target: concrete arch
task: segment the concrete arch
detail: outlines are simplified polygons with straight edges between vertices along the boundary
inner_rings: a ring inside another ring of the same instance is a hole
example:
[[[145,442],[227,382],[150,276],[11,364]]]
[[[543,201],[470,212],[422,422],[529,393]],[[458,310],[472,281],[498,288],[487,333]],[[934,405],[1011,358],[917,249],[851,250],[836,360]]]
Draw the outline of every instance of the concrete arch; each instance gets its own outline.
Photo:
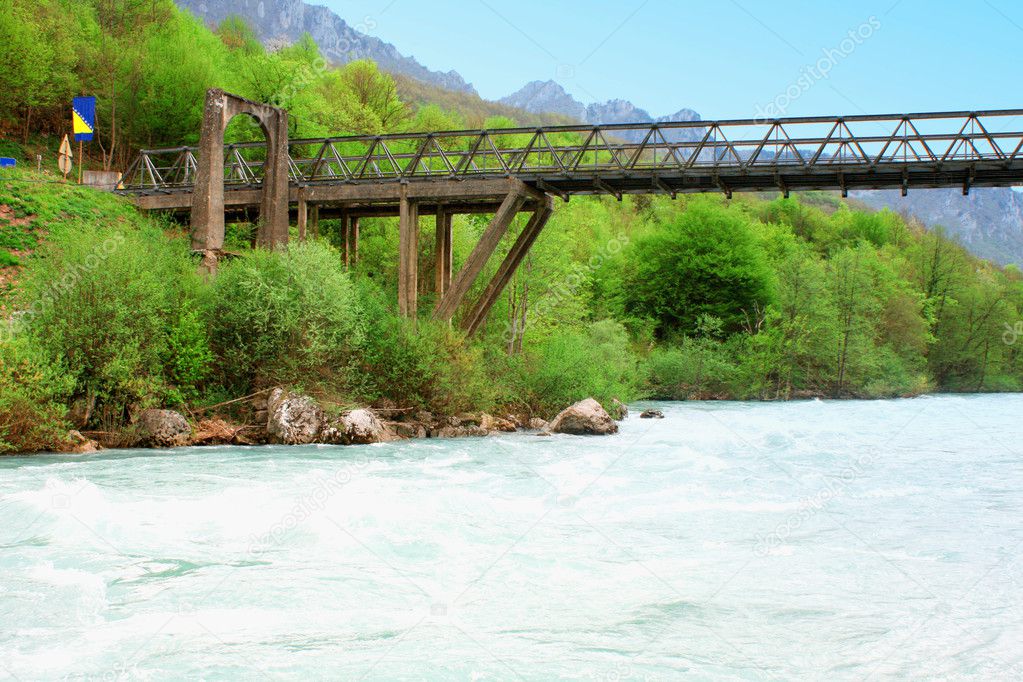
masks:
[[[227,127],[231,120],[240,115],[250,116],[259,124],[266,138],[267,149],[260,207],[260,217],[256,240],[257,246],[270,247],[287,244],[289,224],[288,200],[289,194],[288,117],[286,110],[244,99],[216,88],[207,92],[201,133],[197,174],[192,200],[191,222],[193,251],[216,252],[223,250],[225,234],[224,201],[224,138]]]

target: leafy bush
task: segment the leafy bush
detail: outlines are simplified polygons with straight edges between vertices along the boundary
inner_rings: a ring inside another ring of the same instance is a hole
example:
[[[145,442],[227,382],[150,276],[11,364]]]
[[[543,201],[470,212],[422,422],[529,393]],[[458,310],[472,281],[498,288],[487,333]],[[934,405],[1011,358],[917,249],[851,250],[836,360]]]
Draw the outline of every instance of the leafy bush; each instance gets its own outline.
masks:
[[[367,402],[390,401],[400,406],[425,408],[442,414],[491,409],[499,400],[501,382],[493,380],[496,372],[488,371],[494,359],[485,358],[483,347],[471,343],[447,324],[420,319],[416,325],[397,316],[392,309],[389,294],[367,278],[358,282],[358,289],[365,311],[369,332],[360,351],[360,367],[355,392]]]
[[[50,362],[28,344],[20,340],[0,343],[0,452],[30,452],[52,449],[64,441],[67,431],[65,400],[73,389],[73,379],[58,366]]]
[[[212,350],[217,360],[218,376],[223,386],[243,391],[276,383],[332,383],[344,378],[365,338],[362,310],[348,275],[340,265],[338,253],[324,244],[309,242],[276,251],[252,251],[224,265],[207,290],[204,306]]]
[[[169,328],[166,348],[163,360],[166,376],[175,389],[169,397],[169,402],[175,404],[183,404],[194,400],[200,396],[202,387],[212,371],[214,358],[210,348],[207,325],[201,316],[201,311],[195,307],[181,311],[175,323]]]
[[[548,416],[581,399],[593,397],[606,406],[614,398],[627,402],[637,397],[642,380],[639,364],[629,345],[628,335],[620,323],[610,320],[605,320],[593,324],[583,330],[567,329],[557,330],[545,339],[527,347],[526,356],[522,359],[518,373],[518,393],[532,413]]]
[[[683,400],[732,395],[732,385],[736,377],[737,370],[724,344],[707,338],[685,337],[678,346],[654,349],[646,361],[652,398],[664,400]]]
[[[164,363],[173,352],[170,339],[181,313],[192,305],[199,281],[185,246],[146,222],[138,230],[109,228],[77,223],[56,234],[26,269],[22,301],[32,341],[46,357],[63,365],[73,381],[72,397],[95,398],[105,420],[116,422],[125,416],[128,406],[160,403],[174,390],[170,382],[185,378],[165,373]]]

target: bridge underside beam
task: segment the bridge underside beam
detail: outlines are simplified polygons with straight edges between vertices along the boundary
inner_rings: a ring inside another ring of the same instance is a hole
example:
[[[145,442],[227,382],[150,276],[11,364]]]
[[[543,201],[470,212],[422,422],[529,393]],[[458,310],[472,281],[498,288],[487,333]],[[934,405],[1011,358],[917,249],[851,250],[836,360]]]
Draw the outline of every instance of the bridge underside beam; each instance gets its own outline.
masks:
[[[434,319],[450,322],[459,306],[490,258],[508,229],[513,219],[527,201],[528,196],[517,187],[513,187],[508,193],[467,260],[447,291],[438,302],[434,311]]]
[[[496,273],[470,312],[462,321],[462,326],[469,335],[474,335],[485,322],[492,307],[501,295],[554,211],[552,201],[548,199],[537,207],[529,221],[520,234]]]
[[[908,166],[903,168],[889,167],[867,171],[839,167],[827,168],[822,164],[809,171],[795,167],[769,173],[749,172],[722,169],[717,174],[704,171],[641,173],[601,173],[601,183],[595,185],[592,175],[537,176],[523,175],[516,180],[498,178],[417,180],[407,183],[407,197],[419,204],[421,215],[434,215],[439,204],[465,205],[454,212],[486,212],[501,202],[510,182],[517,183],[532,197],[540,201],[546,192],[565,198],[574,195],[676,193],[715,193],[724,186],[733,192],[778,192],[780,183],[791,192],[821,190],[921,189],[968,186],[972,188],[1007,186],[1023,182],[1023,162],[1007,167],[1001,164],[949,164],[942,170]],[[288,202],[297,206],[301,194],[310,206],[345,206],[348,211],[359,207],[362,216],[398,216],[400,184],[392,181],[373,184],[346,184],[291,187]],[[190,189],[138,195],[131,199],[139,209],[187,212],[193,207]],[[235,188],[224,191],[224,206],[228,211],[261,207],[262,191],[258,188]]]

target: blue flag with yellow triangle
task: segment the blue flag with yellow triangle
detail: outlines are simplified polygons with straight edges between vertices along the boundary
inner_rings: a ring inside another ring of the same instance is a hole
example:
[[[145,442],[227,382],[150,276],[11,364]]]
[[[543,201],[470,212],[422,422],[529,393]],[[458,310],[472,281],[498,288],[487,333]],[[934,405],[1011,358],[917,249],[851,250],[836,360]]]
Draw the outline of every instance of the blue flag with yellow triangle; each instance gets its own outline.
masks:
[[[73,131],[75,141],[93,141],[95,125],[96,101],[95,97],[89,96],[84,97],[75,97],[73,100]]]

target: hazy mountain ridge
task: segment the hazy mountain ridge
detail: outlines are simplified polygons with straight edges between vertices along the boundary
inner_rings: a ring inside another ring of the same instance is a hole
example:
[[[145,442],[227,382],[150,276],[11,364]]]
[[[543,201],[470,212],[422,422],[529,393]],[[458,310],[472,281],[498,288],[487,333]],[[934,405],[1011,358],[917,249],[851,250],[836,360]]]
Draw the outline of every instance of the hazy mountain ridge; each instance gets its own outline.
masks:
[[[1009,264],[1023,265],[1023,194],[1008,188],[973,189],[968,196],[963,196],[960,189],[938,189],[912,190],[903,198],[898,190],[861,191],[851,192],[850,196],[872,208],[878,209],[886,207],[906,215],[914,216],[929,227],[944,227],[948,235],[955,238],[974,254],[1004,265]]]
[[[293,42],[308,32],[320,47],[325,57],[335,64],[343,64],[361,58],[373,59],[383,70],[406,75],[451,90],[476,94],[476,90],[455,71],[441,72],[431,70],[419,63],[414,57],[402,55],[395,46],[356,30],[327,7],[307,4],[301,0],[176,0],[177,4],[207,22],[215,24],[232,15],[244,16],[264,43],[281,40]]]
[[[555,113],[571,117],[587,124],[594,125],[625,123],[652,123],[701,121],[700,115],[692,109],[684,108],[672,114],[656,118],[646,111],[624,99],[614,99],[604,102],[585,105],[577,100],[553,80],[546,81],[532,81],[516,92],[498,101],[534,113]],[[702,127],[683,131],[676,131],[677,139],[699,139],[703,131]],[[630,139],[628,133],[621,136]]]

